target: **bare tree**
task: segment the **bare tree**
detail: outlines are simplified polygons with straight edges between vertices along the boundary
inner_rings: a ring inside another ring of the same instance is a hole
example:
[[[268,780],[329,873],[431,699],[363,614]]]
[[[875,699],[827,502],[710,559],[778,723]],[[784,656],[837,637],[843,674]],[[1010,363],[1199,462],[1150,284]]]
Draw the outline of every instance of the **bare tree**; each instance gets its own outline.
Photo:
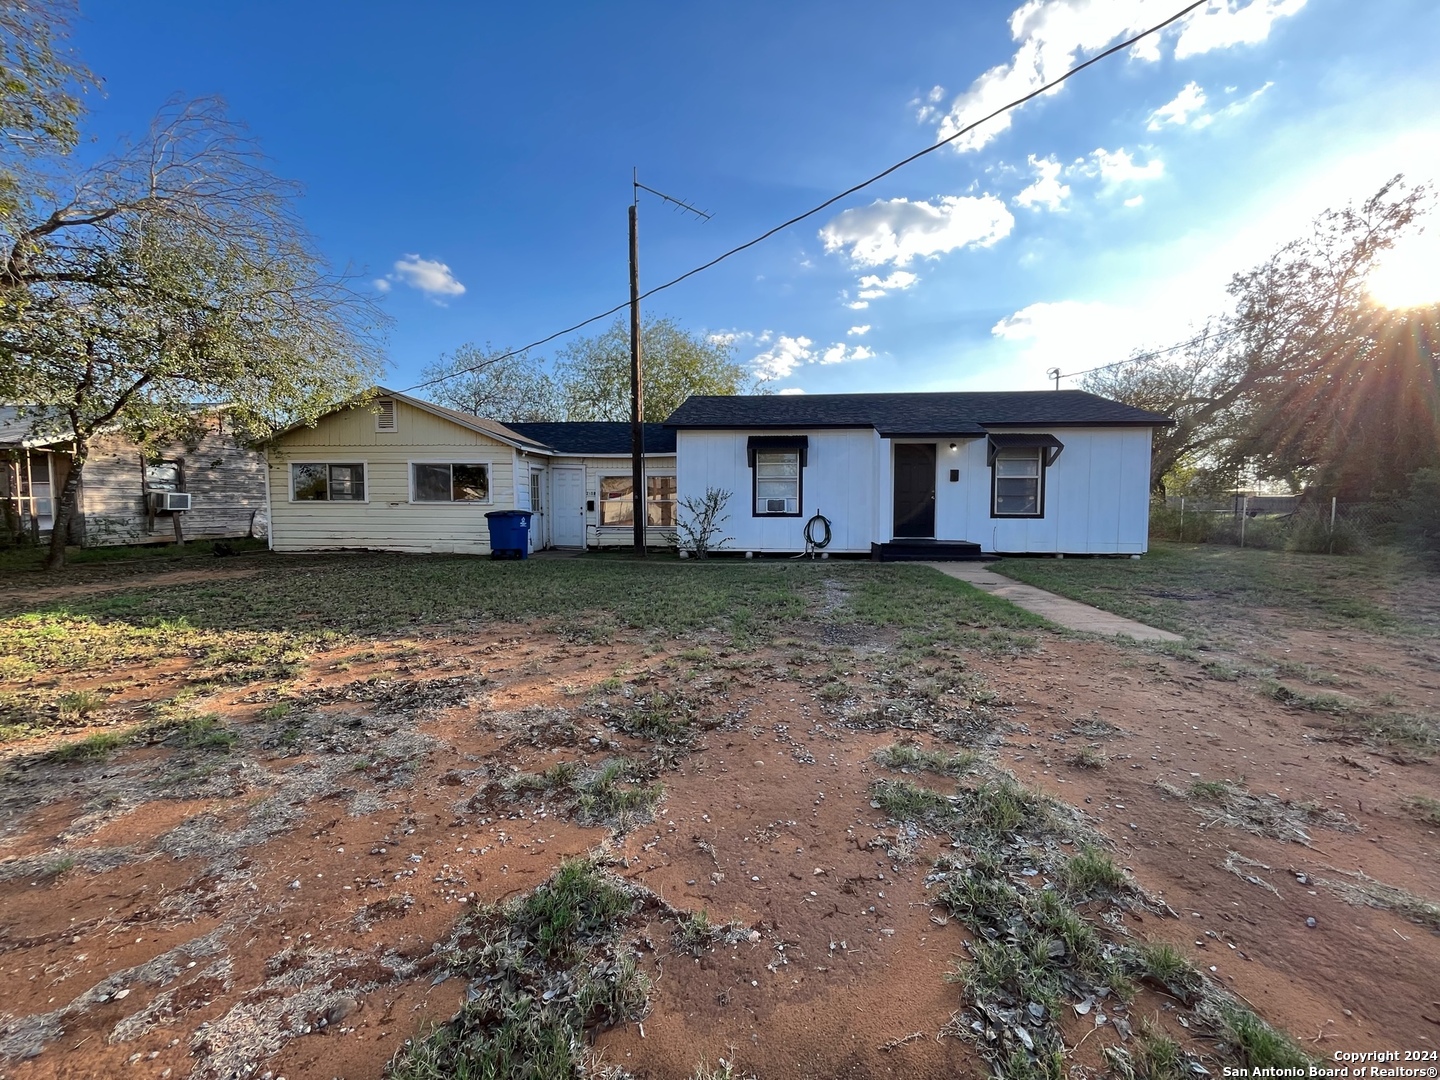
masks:
[[[328,265],[297,214],[298,187],[275,177],[253,141],[215,98],[164,108],[145,138],[75,177],[65,197],[50,205],[37,190],[0,231],[0,397],[44,406],[65,416],[74,442],[72,466],[58,498],[47,568],[63,565],[64,541],[91,441],[101,431],[117,425],[141,439],[159,439],[187,426],[197,402],[225,403],[229,420],[242,435],[261,436],[287,423],[311,420],[337,401],[362,395],[380,373],[383,314]]]
[[[468,342],[456,349],[453,355],[425,368],[422,374],[425,380],[443,379],[432,392],[439,403],[470,414],[506,422],[558,420],[562,418],[558,387],[544,369],[542,362],[525,353],[506,355],[510,350],[496,349],[488,343],[482,348]]]

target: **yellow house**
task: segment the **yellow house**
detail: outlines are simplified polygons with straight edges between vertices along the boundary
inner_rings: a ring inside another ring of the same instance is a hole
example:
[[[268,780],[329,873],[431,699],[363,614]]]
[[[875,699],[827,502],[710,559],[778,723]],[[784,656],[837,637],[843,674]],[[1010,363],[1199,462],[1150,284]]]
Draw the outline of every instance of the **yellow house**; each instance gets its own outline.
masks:
[[[633,542],[629,449],[630,429],[627,423],[499,423],[381,388],[369,406],[336,409],[311,426],[294,427],[277,435],[266,446],[271,547],[282,552],[348,548],[440,553],[489,554],[487,512],[511,509],[531,510],[530,549],[625,546]],[[658,424],[646,424],[647,541],[656,547],[673,541],[676,509],[675,435]]]

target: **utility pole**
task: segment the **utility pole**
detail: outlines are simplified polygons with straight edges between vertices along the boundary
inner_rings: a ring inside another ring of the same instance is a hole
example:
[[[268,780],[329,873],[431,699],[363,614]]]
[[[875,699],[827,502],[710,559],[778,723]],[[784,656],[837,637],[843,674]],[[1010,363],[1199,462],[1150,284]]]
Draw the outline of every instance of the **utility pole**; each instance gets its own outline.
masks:
[[[642,558],[646,555],[647,500],[644,460],[642,368],[638,264],[638,180],[628,212],[629,236],[631,390],[632,511],[635,553]]]
[[[639,183],[638,169],[632,171],[632,203],[628,209],[629,239],[631,387],[631,436],[633,536],[636,556],[646,556],[646,532],[648,521],[648,505],[644,464],[644,431],[639,273],[638,268],[638,197],[641,190],[649,192],[683,211],[692,213],[704,220],[709,220],[711,215],[689,204]]]

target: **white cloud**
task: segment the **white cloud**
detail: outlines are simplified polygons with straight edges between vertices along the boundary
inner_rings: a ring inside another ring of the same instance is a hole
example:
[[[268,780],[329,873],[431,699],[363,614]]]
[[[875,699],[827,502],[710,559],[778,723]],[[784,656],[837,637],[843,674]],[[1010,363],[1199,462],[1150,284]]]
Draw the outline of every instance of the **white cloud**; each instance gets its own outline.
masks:
[[[380,290],[388,293],[391,283],[403,283],[424,293],[437,303],[443,303],[443,298],[464,295],[466,287],[456,279],[448,265],[438,261],[423,259],[417,254],[407,254],[393,264],[394,272],[385,276],[386,286]],[[376,286],[380,288],[378,280]]]
[[[813,342],[804,336],[792,337],[780,334],[772,347],[756,355],[750,363],[759,378],[766,381],[787,378],[797,367],[814,360]]]
[[[867,333],[871,328],[870,324],[851,326],[847,332],[847,336],[862,336]]]
[[[869,308],[869,302],[866,300],[859,300],[845,303],[845,307],[852,310],[863,310]]]
[[[1144,201],[1144,195],[1137,195],[1124,200],[1124,205],[1128,208],[1132,208],[1140,206]]]
[[[919,280],[917,275],[908,271],[896,270],[884,278],[874,275],[864,275],[858,281],[858,295],[865,303],[860,306],[868,306],[868,300],[881,298],[891,291],[908,289]],[[856,307],[852,304],[847,306]]]
[[[392,287],[391,282],[382,277],[372,282],[372,286],[379,292],[383,294],[389,292]]]
[[[1151,131],[1159,131],[1167,124],[1185,126],[1193,114],[1199,114],[1202,120],[1204,115],[1201,111],[1206,103],[1206,96],[1203,89],[1198,83],[1191,81],[1170,101],[1153,112],[1146,127]]]
[[[1161,159],[1153,157],[1142,166],[1136,164],[1132,153],[1122,148],[1113,152],[1098,147],[1083,164],[1077,162],[1077,169],[1086,175],[1097,176],[1107,184],[1113,186],[1125,183],[1153,180],[1163,175],[1164,165]]]
[[[1157,341],[1181,340],[1183,322],[1177,325],[1174,311],[1155,311],[1101,302],[1065,300],[1034,303],[997,322],[990,331],[996,338],[1022,345],[1031,358],[1047,358],[1047,367],[1059,362],[1065,374],[1124,359],[1137,349],[1147,347]]]
[[[783,388],[778,391],[778,396],[792,396],[805,394],[805,390],[798,387],[793,387],[789,388]]]
[[[1071,188],[1059,180],[1064,166],[1054,157],[1039,159],[1031,154],[1027,160],[1038,178],[1013,199],[1015,204],[1033,209],[1044,208],[1054,211],[1061,209],[1064,201],[1070,194]]]
[[[823,365],[830,365],[852,361],[859,361],[874,358],[875,352],[863,346],[848,348],[842,343],[835,343],[823,352],[817,362]]]
[[[1084,55],[1091,55],[1172,15],[1173,0],[1026,0],[1010,17],[1011,36],[1018,46],[1009,61],[990,68],[954,99],[938,121],[937,139],[945,140],[986,115],[1058,78]],[[1240,44],[1255,44],[1265,39],[1274,20],[1300,11],[1306,0],[1214,0],[1161,35],[1153,35],[1132,48],[1130,56],[1139,62],[1155,62],[1162,58],[1162,37],[1176,39],[1175,55],[1180,58]],[[954,141],[960,151],[978,150],[1010,127],[1016,110],[1009,110]],[[920,111],[921,122],[933,119],[936,111],[928,107]]]
[[[1015,220],[1001,200],[989,194],[980,196],[941,196],[936,201],[878,200],[868,206],[847,209],[818,232],[828,252],[847,251],[852,262],[862,266],[908,265],[915,256],[933,258],[961,247],[992,245],[1010,233]]]
[[[1254,45],[1266,40],[1274,20],[1295,14],[1304,7],[1306,0],[1252,0],[1247,4],[1237,3],[1233,0],[1211,0],[1210,4],[1193,18],[1184,23],[1175,47],[1175,58],[1179,59],[1237,45]]]

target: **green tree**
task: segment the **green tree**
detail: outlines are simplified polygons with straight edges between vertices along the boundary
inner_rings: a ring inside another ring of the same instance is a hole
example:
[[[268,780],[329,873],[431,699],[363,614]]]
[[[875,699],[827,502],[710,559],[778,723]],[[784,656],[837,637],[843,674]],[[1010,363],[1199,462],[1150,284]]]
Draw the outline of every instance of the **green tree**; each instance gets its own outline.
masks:
[[[169,438],[189,428],[197,402],[224,403],[231,428],[242,436],[261,437],[282,425],[313,420],[337,401],[362,396],[381,371],[383,315],[330,268],[296,214],[297,188],[271,174],[254,143],[216,100],[207,100],[165,108],[145,138],[115,157],[77,174],[55,203],[33,190],[15,216],[0,225],[0,399],[30,403],[63,417],[73,442],[73,463],[57,499],[48,569],[64,565],[64,543],[92,440],[101,432],[118,427],[144,442]]]
[[[1366,279],[1380,255],[1417,223],[1432,195],[1425,186],[1409,186],[1397,175],[1364,202],[1321,214],[1310,233],[1289,243],[1256,268],[1235,275],[1229,287],[1234,309],[1212,323],[1195,345],[1172,361],[1137,360],[1088,377],[1086,389],[1172,414],[1177,426],[1155,439],[1152,473],[1158,483],[1180,464],[1201,465],[1213,474],[1235,476],[1243,470],[1262,478],[1288,481],[1297,490],[1312,482],[1346,486],[1345,494],[1366,494],[1378,488],[1400,489],[1409,473],[1433,459],[1440,404],[1435,392],[1433,330],[1423,332],[1424,316],[1398,316],[1377,307],[1366,294]],[[1357,469],[1357,454],[1379,455]]]
[[[555,381],[544,369],[543,362],[523,352],[509,357],[507,349],[497,349],[487,343],[483,348],[468,342],[456,349],[454,354],[426,367],[422,373],[425,380],[443,379],[430,392],[436,402],[470,414],[506,422],[559,420],[563,417],[560,393]]]
[[[664,420],[690,395],[732,395],[754,390],[755,382],[745,367],[734,360],[732,347],[723,341],[684,330],[671,318],[661,318],[642,325],[641,339],[645,419],[652,421]],[[573,421],[620,421],[630,419],[630,350],[628,322],[619,318],[608,330],[594,337],[577,339],[559,354],[556,375],[563,418]]]

